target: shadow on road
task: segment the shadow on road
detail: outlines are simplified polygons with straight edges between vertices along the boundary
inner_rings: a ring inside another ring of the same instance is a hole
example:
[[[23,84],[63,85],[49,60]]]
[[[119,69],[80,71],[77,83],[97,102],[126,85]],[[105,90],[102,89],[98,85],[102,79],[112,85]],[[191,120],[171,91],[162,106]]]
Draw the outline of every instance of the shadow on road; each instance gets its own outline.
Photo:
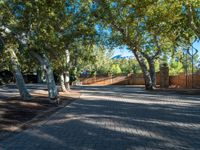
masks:
[[[13,142],[14,144],[7,147],[11,149],[18,147],[22,149],[28,149],[32,147],[39,149],[67,149],[71,150],[82,149],[144,149],[162,149],[179,150],[198,149],[200,146],[199,140],[200,140],[200,102],[189,97],[178,99],[181,97],[174,95],[155,95],[141,90],[141,95],[138,89],[137,97],[127,93],[127,97],[117,97],[116,95],[124,94],[129,92],[128,89],[119,88],[89,87],[80,87],[84,95],[81,100],[77,100],[51,117],[46,124],[38,128],[32,130],[28,130],[19,135],[14,139],[10,139],[1,144],[5,146]],[[149,99],[145,94],[152,96]],[[22,143],[26,140],[27,141],[23,146]],[[95,96],[97,92],[99,95]]]

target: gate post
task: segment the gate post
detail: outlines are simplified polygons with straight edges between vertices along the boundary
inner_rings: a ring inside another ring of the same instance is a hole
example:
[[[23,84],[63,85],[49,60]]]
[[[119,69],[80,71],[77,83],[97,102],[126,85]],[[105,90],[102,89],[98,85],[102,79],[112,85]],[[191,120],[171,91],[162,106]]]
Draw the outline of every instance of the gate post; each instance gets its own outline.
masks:
[[[167,64],[164,64],[160,66],[160,88],[169,88],[169,66],[168,68]]]

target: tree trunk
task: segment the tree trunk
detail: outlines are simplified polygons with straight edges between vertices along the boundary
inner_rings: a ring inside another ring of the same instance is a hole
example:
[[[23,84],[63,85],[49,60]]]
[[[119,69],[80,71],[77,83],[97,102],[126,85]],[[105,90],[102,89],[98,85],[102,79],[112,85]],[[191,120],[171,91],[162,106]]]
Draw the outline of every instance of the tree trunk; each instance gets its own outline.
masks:
[[[25,84],[23,76],[20,70],[19,65],[18,59],[13,49],[10,49],[11,62],[13,72],[16,82],[16,84],[19,90],[20,95],[23,100],[30,100],[31,98],[31,96],[28,91]]]
[[[139,52],[135,50],[133,50],[133,52],[142,70],[145,82],[145,89],[148,90],[153,90],[153,85],[150,73],[148,70],[147,66],[146,66],[144,58],[140,55],[142,54],[139,54]]]
[[[70,90],[70,82],[69,69],[70,55],[69,50],[67,49],[65,50],[66,58],[66,63],[67,65],[65,73],[64,71],[64,76],[65,86],[67,90]]]
[[[152,82],[153,88],[156,88],[156,73],[155,69],[154,60],[149,60],[148,62],[149,66],[149,70]]]
[[[45,72],[47,85],[48,89],[49,97],[51,100],[58,100],[59,95],[58,92],[55,82],[53,72],[51,68],[51,66],[49,60],[45,55],[41,56],[41,55],[33,51],[30,51],[30,54],[37,59],[40,63],[40,64],[43,68]]]
[[[50,63],[47,57],[44,57],[45,67],[44,65],[45,70],[47,83],[49,94],[49,98],[53,100],[57,100],[58,96],[58,91],[56,86],[54,77],[53,72],[51,68]]]
[[[69,71],[66,71],[64,74],[64,76],[65,86],[67,90],[70,90],[70,82]]]
[[[62,92],[66,92],[67,90],[65,86],[65,82],[64,75],[62,74],[60,74],[60,80],[61,90]]]
[[[193,14],[194,14],[194,8],[192,8],[192,6],[188,4],[186,5],[187,11],[187,17],[188,15],[189,24],[191,28],[195,33],[198,37],[199,39],[200,37],[200,29],[196,23],[195,22]]]
[[[44,76],[44,71],[40,69],[38,69],[37,72],[37,83],[44,83],[45,82],[44,78],[45,74]]]

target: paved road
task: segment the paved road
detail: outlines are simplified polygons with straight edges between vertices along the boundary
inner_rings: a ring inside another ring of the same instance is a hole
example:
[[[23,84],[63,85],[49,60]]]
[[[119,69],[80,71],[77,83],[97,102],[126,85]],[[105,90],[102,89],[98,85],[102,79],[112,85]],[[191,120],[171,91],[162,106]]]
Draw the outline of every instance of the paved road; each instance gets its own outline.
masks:
[[[165,93],[156,93],[146,92],[142,89],[129,87],[80,87],[76,90],[81,90],[83,94],[80,100],[74,102],[59,111],[53,115],[42,125],[25,131],[0,143],[2,149],[11,150],[55,150],[80,150],[129,150],[191,150],[200,149],[200,96],[184,95],[180,95]]]
[[[19,92],[15,84],[8,84],[10,85],[6,85],[0,86],[0,99],[4,99],[12,97],[19,96]],[[33,93],[38,92],[41,90],[47,90],[47,88],[45,84],[28,84],[26,85],[29,91],[29,92]]]

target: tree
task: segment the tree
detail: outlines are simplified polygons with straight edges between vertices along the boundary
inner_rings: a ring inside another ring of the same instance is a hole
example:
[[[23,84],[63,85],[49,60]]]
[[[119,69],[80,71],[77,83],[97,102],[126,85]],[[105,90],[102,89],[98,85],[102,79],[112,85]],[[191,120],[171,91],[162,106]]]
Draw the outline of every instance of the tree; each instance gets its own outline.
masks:
[[[144,75],[145,81],[145,87],[150,90],[154,88],[156,84],[156,79],[155,68],[154,64],[155,60],[159,58],[160,55],[168,45],[167,44],[171,41],[168,37],[169,34],[175,35],[171,33],[173,32],[168,33],[170,28],[171,28],[170,24],[165,23],[169,20],[165,20],[165,16],[170,15],[170,12],[176,10],[176,6],[168,7],[172,4],[161,1],[156,1],[152,3],[152,1],[148,0],[144,2],[144,1],[135,0],[134,2],[129,0],[123,1],[116,1],[114,0],[110,1],[106,0],[100,1],[96,0],[97,9],[96,10],[96,16],[104,26],[110,27],[112,30],[112,40],[113,38],[117,44],[121,45],[125,45],[132,51],[140,66]],[[167,19],[171,19],[176,20],[176,18],[172,18],[168,17]],[[165,42],[168,41],[168,43]]]
[[[62,23],[62,28],[59,32],[60,38],[59,36],[59,41],[62,41],[64,44],[64,56],[62,53],[58,58],[61,60],[56,67],[58,68],[56,69],[59,73],[61,83],[62,91],[70,90],[69,81],[70,70],[73,65],[73,63],[77,64],[77,60],[76,56],[77,56],[79,52],[78,51],[79,44],[81,44],[81,40],[85,47],[86,47],[94,42],[93,38],[95,39],[94,17],[91,16],[92,9],[91,2],[85,1],[67,1],[66,3],[65,10],[64,19]],[[76,61],[71,61],[72,59]]]
[[[94,72],[98,75],[101,75],[108,74],[109,70],[110,71],[112,64],[112,51],[107,49],[106,48],[105,46],[101,45],[93,45],[86,47],[84,46],[86,45],[79,45],[78,52],[79,52],[77,56],[78,60],[77,67],[77,75],[81,74],[83,71],[87,70],[90,72]]]
[[[16,55],[16,51],[18,51],[18,38],[16,32],[16,28],[18,24],[16,17],[16,14],[11,8],[12,3],[8,1],[1,1],[0,4],[0,8],[1,10],[0,15],[1,13],[0,22],[1,22],[0,27],[0,31],[1,43],[3,43],[4,51],[5,49],[4,53],[8,53],[9,55],[10,61],[12,66],[12,70],[16,80],[16,83],[20,93],[20,96],[23,98],[21,99],[27,100],[31,99],[31,96],[28,91],[25,85],[25,83],[21,72],[20,67],[17,56]]]
[[[61,47],[65,45],[59,41],[59,31],[61,27],[56,25],[58,23],[62,23],[64,12],[65,5],[64,1],[55,1],[51,3],[45,0],[43,0],[36,2],[23,2],[15,1],[11,6],[17,15],[17,20],[19,25],[17,30],[20,37],[22,37],[20,41],[23,45],[23,48],[28,50],[29,54],[37,60],[45,71],[46,75],[47,83],[49,94],[49,99],[57,101],[58,97],[58,93],[53,74],[53,71],[51,65],[50,58],[55,57],[59,54]],[[55,51],[54,49],[59,47],[59,49]]]
[[[198,34],[199,26],[199,8],[200,2],[197,0],[185,1],[187,0],[181,1],[176,0],[174,1],[163,1],[158,0],[154,1],[148,0],[143,1],[135,0],[134,1],[128,0],[123,1],[111,0],[95,0],[96,6],[97,8],[94,14],[99,19],[99,23],[106,28],[110,28],[111,34],[111,38],[116,44],[121,45],[125,45],[132,51],[141,67],[145,80],[146,89],[152,89],[156,86],[155,69],[155,61],[159,59],[165,53],[171,53],[175,52],[180,45],[184,43],[188,46],[191,42],[195,40],[195,36],[199,38]]]
[[[175,60],[175,58],[173,58],[172,60],[171,58],[169,69],[170,67],[169,74],[172,75],[176,75],[180,73],[184,72],[183,64],[179,61]]]
[[[110,70],[110,73],[115,75],[119,74],[123,73],[122,72],[118,64],[113,64]]]
[[[187,22],[185,22],[188,28],[190,28],[198,38],[199,40],[200,38],[200,11],[199,9],[200,5],[200,1],[198,0],[192,0],[188,1],[184,0],[182,3],[182,7],[185,8],[186,8],[184,12],[183,10],[183,12],[187,18]]]

